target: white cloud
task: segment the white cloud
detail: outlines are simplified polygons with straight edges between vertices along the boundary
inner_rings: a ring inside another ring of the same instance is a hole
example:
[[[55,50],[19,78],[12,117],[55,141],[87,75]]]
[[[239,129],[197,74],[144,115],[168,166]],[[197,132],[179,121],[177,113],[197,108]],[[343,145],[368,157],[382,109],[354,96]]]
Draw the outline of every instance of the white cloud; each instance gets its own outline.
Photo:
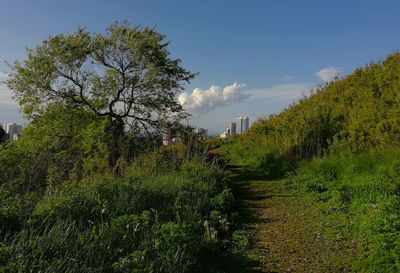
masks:
[[[5,105],[16,107],[18,106],[18,102],[13,98],[13,92],[6,87],[5,85],[0,82],[0,104]]]
[[[342,71],[340,68],[332,67],[328,67],[323,69],[322,69],[316,73],[315,74],[319,79],[325,82],[329,82],[333,80],[337,77],[339,77]]]
[[[9,76],[8,72],[2,71],[0,71],[0,79],[5,79],[9,77]]]
[[[250,90],[246,93],[251,97],[252,100],[258,100],[267,99],[271,101],[282,101],[295,100],[300,98],[305,95],[307,95],[312,88],[309,84],[301,83],[295,83],[291,84],[283,84],[261,89]]]
[[[284,75],[282,78],[283,81],[288,82],[292,81],[296,78],[294,76],[288,75]]]
[[[227,86],[223,88],[213,85],[207,90],[202,90],[198,88],[194,89],[191,94],[187,92],[182,93],[178,98],[178,103],[182,105],[184,109],[191,113],[196,114],[200,114],[208,112],[213,110],[219,107],[243,100],[249,97],[249,95],[242,92],[245,85],[243,84],[239,84],[235,82],[234,84]]]

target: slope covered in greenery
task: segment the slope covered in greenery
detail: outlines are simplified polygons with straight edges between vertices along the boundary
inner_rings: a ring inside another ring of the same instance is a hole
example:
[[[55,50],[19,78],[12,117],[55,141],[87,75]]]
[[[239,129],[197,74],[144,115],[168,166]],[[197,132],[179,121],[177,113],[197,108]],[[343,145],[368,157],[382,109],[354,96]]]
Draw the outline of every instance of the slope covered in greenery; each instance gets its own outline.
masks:
[[[222,149],[229,159],[236,163],[258,168],[269,178],[284,178],[283,183],[300,196],[308,209],[305,216],[314,215],[312,226],[326,238],[332,238],[331,230],[340,235],[333,242],[339,245],[345,242],[357,255],[349,256],[345,270],[357,272],[400,272],[400,174],[399,170],[400,140],[400,54],[397,53],[378,63],[369,65],[342,79],[337,80],[315,90],[310,97],[302,99],[279,114],[257,121],[248,132],[224,143]]]
[[[232,158],[242,163],[254,166],[260,166],[266,161],[275,159],[271,154],[284,158],[292,162],[302,159],[307,159],[323,154],[327,148],[341,151],[348,150],[353,152],[364,151],[376,146],[397,146],[400,142],[400,54],[397,53],[378,63],[370,65],[362,69],[358,69],[352,74],[343,79],[332,82],[314,90],[309,98],[304,98],[279,114],[257,121],[251,128],[249,133],[238,137],[232,147],[228,149]]]

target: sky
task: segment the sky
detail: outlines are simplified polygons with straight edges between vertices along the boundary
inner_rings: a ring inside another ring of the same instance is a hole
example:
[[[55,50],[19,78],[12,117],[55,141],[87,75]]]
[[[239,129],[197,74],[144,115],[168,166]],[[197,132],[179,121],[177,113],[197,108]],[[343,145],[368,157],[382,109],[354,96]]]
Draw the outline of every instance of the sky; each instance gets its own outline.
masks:
[[[314,88],[338,77],[345,77],[355,69],[381,60],[400,49],[400,0],[338,0],[334,1],[314,0],[250,0],[246,1],[226,0],[215,1],[163,0],[124,1],[120,0],[62,0],[5,0],[0,2],[0,80],[6,79],[9,68],[6,63],[25,59],[27,48],[32,48],[51,35],[73,32],[79,25],[92,32],[102,32],[115,21],[129,21],[132,25],[153,26],[170,41],[169,49],[173,58],[179,58],[186,69],[200,74],[189,84],[185,85],[185,91],[176,98],[192,116],[191,123],[195,126],[206,128],[212,133],[219,133],[238,117],[248,116],[251,123],[257,119],[279,112]],[[16,122],[26,123],[19,110],[18,103],[12,99],[12,91],[0,84],[0,123]]]

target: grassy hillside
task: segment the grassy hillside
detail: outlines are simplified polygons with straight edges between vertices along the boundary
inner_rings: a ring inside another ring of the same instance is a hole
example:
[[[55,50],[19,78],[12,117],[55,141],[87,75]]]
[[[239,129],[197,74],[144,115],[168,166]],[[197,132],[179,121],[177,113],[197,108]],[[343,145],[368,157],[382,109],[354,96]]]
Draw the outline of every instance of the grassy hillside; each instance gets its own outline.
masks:
[[[400,150],[390,151],[382,149],[356,155],[340,156],[332,155],[326,158],[314,160],[308,163],[301,164],[294,175],[288,177],[286,181],[291,187],[296,189],[312,204],[311,209],[318,217],[314,219],[318,228],[322,230],[333,229],[340,234],[336,243],[340,244],[344,241],[352,242],[356,255],[348,259],[354,272],[399,272],[400,268],[400,182]]]
[[[341,151],[347,150],[352,152],[365,151],[373,147],[382,146],[398,146],[400,142],[400,53],[397,53],[380,62],[355,71],[344,79],[338,80],[316,89],[310,97],[302,99],[279,114],[257,121],[252,127],[249,133],[240,136],[228,150],[233,160],[253,166],[260,166],[267,162],[276,160],[282,157],[290,162],[295,162],[301,159],[307,159],[323,155],[327,149]],[[275,153],[275,157],[270,155]]]
[[[400,174],[399,170],[400,142],[400,54],[397,53],[378,63],[369,65],[342,79],[337,80],[315,90],[310,97],[302,99],[279,114],[257,121],[249,132],[227,141],[222,146],[222,150],[231,161],[257,168],[270,178],[284,178],[291,189],[299,193],[312,211],[307,213],[317,216],[313,221],[318,228],[327,232],[331,230],[339,231],[341,238],[337,238],[337,243],[346,242],[353,242],[356,256],[348,258],[354,272],[400,272]]]

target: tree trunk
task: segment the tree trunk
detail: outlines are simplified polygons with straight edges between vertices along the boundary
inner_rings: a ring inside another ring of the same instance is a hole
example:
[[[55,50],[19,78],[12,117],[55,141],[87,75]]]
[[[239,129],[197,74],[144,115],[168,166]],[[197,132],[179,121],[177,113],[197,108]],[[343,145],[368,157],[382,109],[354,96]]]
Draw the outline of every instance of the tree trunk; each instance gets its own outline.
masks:
[[[109,154],[109,166],[113,169],[115,176],[121,176],[123,172],[122,167],[122,163],[123,159],[122,157],[123,153],[122,148],[123,150],[124,136],[124,121],[120,118],[115,118],[109,117],[109,123],[106,129],[108,133],[108,141],[107,139]]]

